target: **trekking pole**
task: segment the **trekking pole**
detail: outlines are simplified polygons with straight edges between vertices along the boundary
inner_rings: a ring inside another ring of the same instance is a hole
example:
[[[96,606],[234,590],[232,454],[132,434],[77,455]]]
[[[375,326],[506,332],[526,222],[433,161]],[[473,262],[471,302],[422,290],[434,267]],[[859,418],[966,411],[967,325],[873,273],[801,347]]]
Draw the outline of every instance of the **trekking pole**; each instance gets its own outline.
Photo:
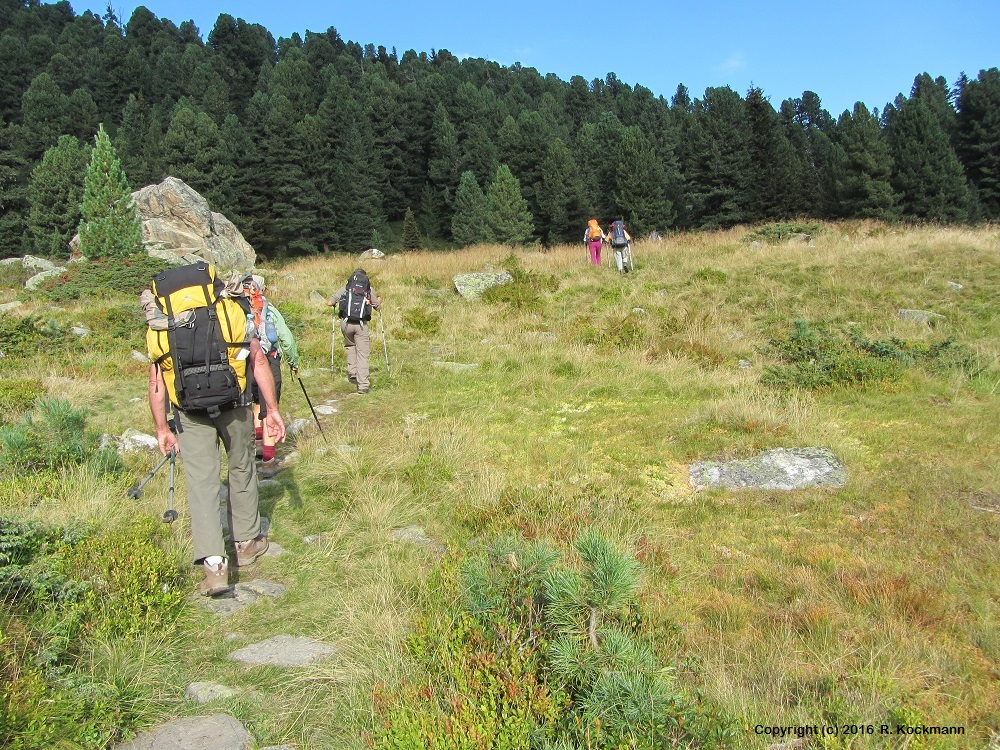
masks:
[[[172,447],[169,456],[170,462],[168,500],[168,510],[164,512],[162,519],[164,523],[170,524],[177,520],[178,514],[174,508],[175,472],[175,465],[176,451]]]
[[[296,371],[295,376],[298,381],[308,405],[317,424],[321,435],[326,443],[328,442],[323,431],[320,421],[306,390],[303,382],[300,376],[299,377]]]
[[[133,499],[140,499],[142,494],[142,489],[153,477],[166,462],[171,459],[173,453],[172,449],[170,454],[164,456],[154,469],[148,473],[144,479],[139,483],[130,488],[127,492],[127,496]]]
[[[332,321],[331,348],[331,355],[330,366],[331,374],[335,376],[336,370],[335,358],[336,344],[336,337],[338,325],[338,319],[333,316]]]
[[[381,310],[379,310],[379,314],[380,324],[383,342],[383,347],[385,359],[386,363],[387,373],[391,375],[391,370],[387,350],[386,337],[383,318]]]

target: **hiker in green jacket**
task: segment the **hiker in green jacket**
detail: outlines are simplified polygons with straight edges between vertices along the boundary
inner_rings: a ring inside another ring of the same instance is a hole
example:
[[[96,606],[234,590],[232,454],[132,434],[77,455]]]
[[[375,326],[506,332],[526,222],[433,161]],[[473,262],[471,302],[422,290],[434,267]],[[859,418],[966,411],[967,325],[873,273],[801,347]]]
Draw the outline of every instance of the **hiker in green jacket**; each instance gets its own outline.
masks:
[[[244,293],[250,301],[254,324],[257,329],[262,349],[267,357],[274,382],[277,398],[280,403],[282,383],[281,364],[283,360],[287,361],[293,373],[298,374],[299,358],[296,341],[279,311],[265,296],[266,287],[263,277],[258,275],[249,275],[243,279]],[[275,438],[270,433],[260,414],[260,401],[256,386],[253,390],[255,438],[262,441],[262,458],[265,471],[275,468]]]

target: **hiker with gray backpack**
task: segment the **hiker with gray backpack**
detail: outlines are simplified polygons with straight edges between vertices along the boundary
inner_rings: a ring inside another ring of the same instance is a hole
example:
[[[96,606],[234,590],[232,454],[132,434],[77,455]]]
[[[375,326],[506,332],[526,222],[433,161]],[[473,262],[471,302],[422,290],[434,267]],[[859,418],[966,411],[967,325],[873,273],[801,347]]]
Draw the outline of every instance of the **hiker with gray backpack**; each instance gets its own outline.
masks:
[[[623,221],[619,219],[613,222],[610,227],[607,236],[608,241],[611,245],[619,273],[627,273],[633,270],[631,247],[630,243],[632,239],[631,235],[627,231]]]
[[[371,343],[368,324],[373,310],[380,310],[382,298],[376,295],[372,289],[368,275],[362,268],[358,268],[351,275],[344,286],[339,289],[327,302],[327,306],[336,306],[346,352],[347,368],[347,375],[350,382],[356,385],[358,394],[367,394],[370,389],[369,377],[370,373],[369,362]]]

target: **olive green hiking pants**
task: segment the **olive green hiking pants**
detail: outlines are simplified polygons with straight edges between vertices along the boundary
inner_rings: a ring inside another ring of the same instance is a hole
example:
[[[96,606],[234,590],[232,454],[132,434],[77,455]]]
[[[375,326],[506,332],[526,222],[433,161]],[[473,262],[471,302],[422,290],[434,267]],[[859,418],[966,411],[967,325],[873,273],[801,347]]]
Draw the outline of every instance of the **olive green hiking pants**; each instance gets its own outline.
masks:
[[[250,407],[238,407],[220,413],[219,417],[211,418],[204,414],[180,413],[181,430],[177,435],[180,446],[180,455],[185,473],[193,542],[193,559],[196,564],[210,555],[227,556],[223,535],[223,512],[227,515],[233,541],[254,540],[260,533],[260,524],[253,421]],[[228,502],[221,509],[220,492],[222,488],[220,444],[225,447],[228,460]]]

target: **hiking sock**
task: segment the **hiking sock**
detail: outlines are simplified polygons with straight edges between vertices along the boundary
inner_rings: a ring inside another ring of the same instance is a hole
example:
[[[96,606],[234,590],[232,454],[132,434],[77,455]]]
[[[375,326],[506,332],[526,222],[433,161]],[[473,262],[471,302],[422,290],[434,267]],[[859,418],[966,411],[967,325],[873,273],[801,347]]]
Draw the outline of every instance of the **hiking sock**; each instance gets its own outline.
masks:
[[[204,559],[204,563],[214,568],[215,567],[222,564],[226,560],[221,556],[209,556]]]
[[[258,440],[262,440],[263,438],[263,426],[260,426],[255,428],[255,439]]]
[[[275,447],[265,445],[263,448],[263,452],[262,457],[264,461],[269,461],[274,459],[275,455]]]

